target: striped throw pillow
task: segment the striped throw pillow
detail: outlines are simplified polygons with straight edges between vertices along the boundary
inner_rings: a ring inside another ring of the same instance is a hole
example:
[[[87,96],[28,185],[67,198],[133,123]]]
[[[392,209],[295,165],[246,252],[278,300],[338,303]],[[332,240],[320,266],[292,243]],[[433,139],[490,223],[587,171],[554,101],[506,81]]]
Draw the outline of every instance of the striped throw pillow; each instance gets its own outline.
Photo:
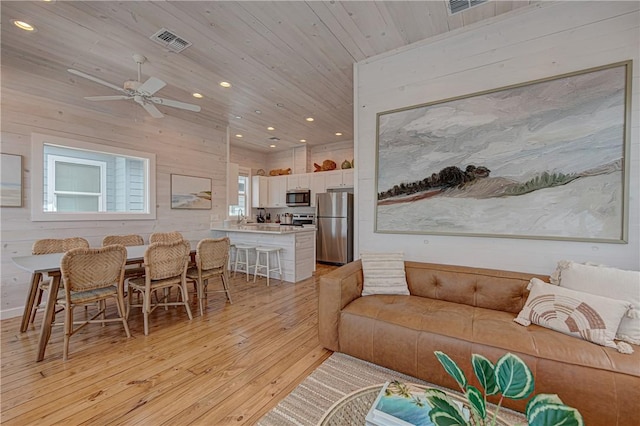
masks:
[[[384,253],[364,252],[360,254],[364,278],[362,296],[380,294],[409,295],[409,293],[404,265],[403,252]]]
[[[532,323],[604,346],[615,348],[622,353],[632,353],[633,349],[625,342],[614,342],[615,335],[622,318],[631,307],[630,303],[623,301],[576,291],[548,284],[536,278],[532,278],[529,287],[530,292],[525,305],[514,321],[522,326],[528,326]]]

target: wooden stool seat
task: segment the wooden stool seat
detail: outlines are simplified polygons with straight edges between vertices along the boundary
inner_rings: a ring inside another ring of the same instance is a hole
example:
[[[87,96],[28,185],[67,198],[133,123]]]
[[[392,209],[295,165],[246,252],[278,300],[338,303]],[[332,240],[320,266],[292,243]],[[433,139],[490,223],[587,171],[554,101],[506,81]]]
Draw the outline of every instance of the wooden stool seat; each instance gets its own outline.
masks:
[[[277,272],[279,275],[280,281],[282,284],[283,278],[281,265],[280,252],[283,249],[280,247],[271,247],[259,246],[255,248],[256,252],[256,259],[254,273],[254,282],[255,282],[260,269],[264,269],[267,283],[265,283],[269,286],[271,272]],[[270,258],[272,253],[276,253],[277,263],[277,267],[275,266],[271,269],[270,262]],[[264,254],[265,259],[265,263],[261,263],[261,254]]]

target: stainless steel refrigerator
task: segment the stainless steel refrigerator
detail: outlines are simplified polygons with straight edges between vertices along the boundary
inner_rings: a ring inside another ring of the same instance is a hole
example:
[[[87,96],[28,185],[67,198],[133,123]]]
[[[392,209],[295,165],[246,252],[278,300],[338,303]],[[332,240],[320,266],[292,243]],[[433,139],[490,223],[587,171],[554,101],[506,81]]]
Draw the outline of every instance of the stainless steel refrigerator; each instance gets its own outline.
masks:
[[[316,202],[316,223],[317,227],[316,240],[316,255],[317,261],[321,262],[341,265],[353,261],[353,194],[346,192],[329,192],[317,194]]]

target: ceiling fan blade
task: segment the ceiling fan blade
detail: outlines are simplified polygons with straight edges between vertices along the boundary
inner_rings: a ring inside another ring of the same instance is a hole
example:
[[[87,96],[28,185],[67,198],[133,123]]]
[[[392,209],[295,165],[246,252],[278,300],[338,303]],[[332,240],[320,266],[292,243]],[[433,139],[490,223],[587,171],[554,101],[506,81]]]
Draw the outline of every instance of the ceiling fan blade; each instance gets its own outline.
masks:
[[[155,97],[152,97],[148,99],[157,104],[169,106],[196,112],[201,112],[201,107],[197,105],[185,103],[183,102],[167,99]]]
[[[126,100],[134,98],[132,97],[134,96],[119,95],[116,95],[112,96],[93,96],[85,97],[83,98],[92,101],[99,101],[118,100]]]
[[[126,93],[127,93],[124,89],[115,85],[105,81],[98,78],[74,69],[67,69],[68,72],[84,78],[95,82],[121,92]]]
[[[153,104],[149,102],[144,98],[141,96],[137,95],[133,97],[134,101],[141,105],[152,117],[157,118],[161,118],[165,116],[153,105]]]
[[[165,116],[152,104],[148,103],[143,103],[142,105],[145,110],[153,117],[156,118],[161,118]]]
[[[167,85],[165,82],[155,77],[151,77],[143,83],[136,91],[143,93],[147,95],[152,95]]]

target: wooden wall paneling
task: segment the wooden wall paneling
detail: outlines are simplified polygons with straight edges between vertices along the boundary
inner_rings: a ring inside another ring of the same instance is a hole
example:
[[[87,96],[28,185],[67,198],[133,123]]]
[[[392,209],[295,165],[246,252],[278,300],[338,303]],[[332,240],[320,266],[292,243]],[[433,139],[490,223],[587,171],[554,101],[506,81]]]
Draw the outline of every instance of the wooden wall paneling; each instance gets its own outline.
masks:
[[[536,64],[554,62],[561,64],[564,57],[569,57],[574,48],[569,42],[573,40],[587,40],[592,45],[591,50],[594,54],[573,61],[572,72],[617,61],[620,56],[620,51],[626,49],[631,56],[634,48],[630,41],[638,36],[634,14],[627,13],[587,26],[582,22],[574,22],[575,27],[569,27],[564,30],[554,27],[550,34],[543,36],[530,35],[527,39],[520,40],[518,44],[506,45],[501,49],[490,49],[473,55],[456,69],[444,65],[433,67],[434,79],[426,81],[418,81],[409,75],[410,84],[417,89],[406,93],[404,85],[389,84],[374,94],[377,99],[390,98],[398,98],[394,95],[403,91],[402,104],[392,108],[407,106],[473,93],[482,90],[487,90],[553,76],[553,72],[545,71],[541,73],[541,68]],[[473,77],[479,70],[498,62],[502,63],[500,67],[491,72],[492,78],[481,80],[482,87],[478,88],[478,83]],[[599,28],[609,27],[616,29],[605,38],[593,31]],[[429,55],[438,63],[447,55],[438,49]],[[524,48],[530,53],[523,57],[517,53]],[[460,63],[459,59],[453,59],[449,62]],[[413,60],[420,61],[422,57],[416,56]],[[424,97],[423,93],[428,93],[430,97]],[[615,21],[615,26],[610,25]]]
[[[14,268],[10,256],[29,254],[34,240],[41,238],[56,238],[72,236],[82,236],[88,239],[91,245],[100,246],[103,235],[119,233],[140,233],[148,240],[149,233],[161,230],[181,230],[187,237],[196,238],[208,234],[210,215],[214,213],[223,214],[226,209],[226,201],[220,201],[219,194],[226,190],[226,179],[224,172],[226,165],[226,144],[221,147],[223,137],[211,129],[198,125],[185,125],[183,121],[173,117],[166,117],[159,121],[137,121],[130,118],[115,119],[107,114],[102,114],[59,101],[55,84],[51,84],[52,90],[47,92],[47,85],[38,88],[38,96],[26,94],[12,87],[3,86],[2,110],[3,138],[25,156],[25,170],[30,168],[30,135],[32,131],[145,151],[157,152],[157,193],[158,217],[156,221],[29,222],[31,199],[25,203],[25,207],[12,211],[2,208],[3,226],[3,249],[1,258],[2,274],[2,315],[20,315],[30,274]],[[169,174],[176,173],[212,177],[214,197],[213,210],[171,210],[169,196]]]
[[[259,152],[242,148],[235,146],[231,146],[230,151],[230,161],[238,164],[242,167],[246,167],[251,169],[253,174],[259,169],[262,169],[266,171],[267,165],[266,154]]]
[[[416,42],[425,39],[425,32],[429,31],[428,37],[449,31],[447,23],[447,8],[445,2],[384,2],[378,7],[387,9],[387,13],[401,32],[403,40],[408,44]],[[425,19],[429,21],[425,25]]]

